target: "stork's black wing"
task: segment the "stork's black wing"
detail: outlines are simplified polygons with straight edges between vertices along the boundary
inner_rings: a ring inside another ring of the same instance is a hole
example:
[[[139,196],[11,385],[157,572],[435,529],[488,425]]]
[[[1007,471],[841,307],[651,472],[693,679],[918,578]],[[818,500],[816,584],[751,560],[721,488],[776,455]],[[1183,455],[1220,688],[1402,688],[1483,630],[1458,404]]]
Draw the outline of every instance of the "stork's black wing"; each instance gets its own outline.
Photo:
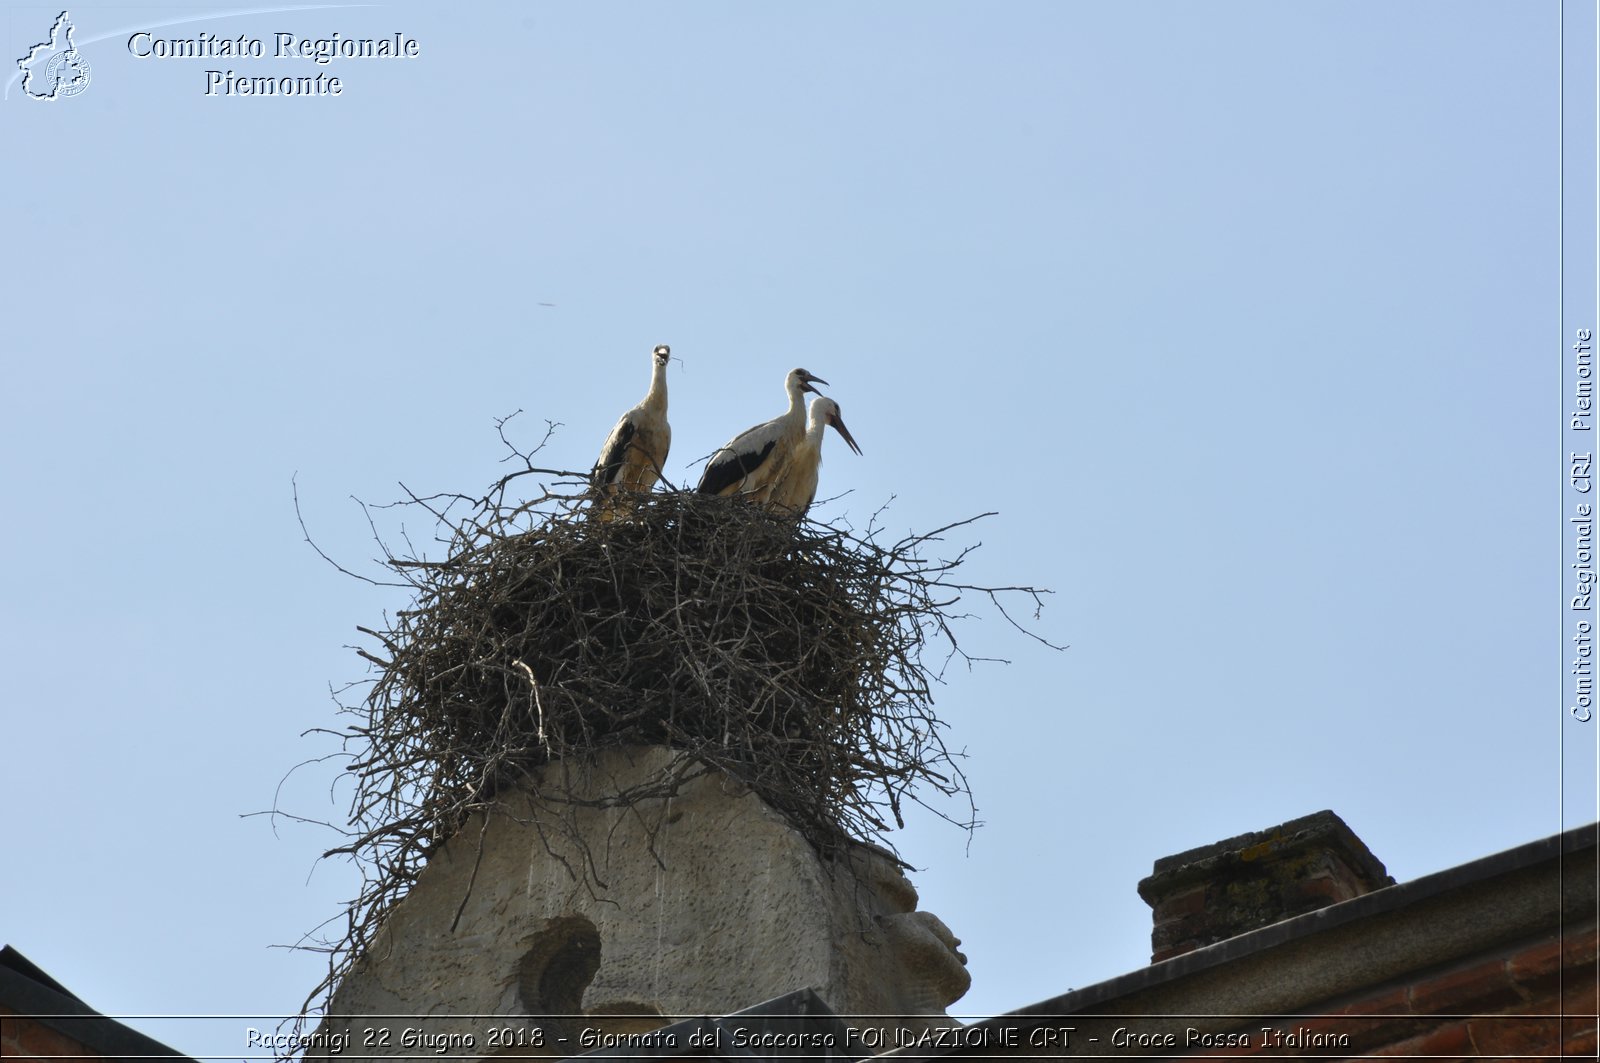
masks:
[[[740,481],[762,465],[769,457],[777,442],[774,437],[759,449],[740,452],[734,448],[738,440],[718,452],[706,468],[697,487],[699,493],[716,495]]]
[[[601,454],[591,473],[591,484],[596,489],[602,489],[614,483],[619,475],[629,445],[635,434],[636,428],[632,421],[625,417],[619,421],[606,441]]]

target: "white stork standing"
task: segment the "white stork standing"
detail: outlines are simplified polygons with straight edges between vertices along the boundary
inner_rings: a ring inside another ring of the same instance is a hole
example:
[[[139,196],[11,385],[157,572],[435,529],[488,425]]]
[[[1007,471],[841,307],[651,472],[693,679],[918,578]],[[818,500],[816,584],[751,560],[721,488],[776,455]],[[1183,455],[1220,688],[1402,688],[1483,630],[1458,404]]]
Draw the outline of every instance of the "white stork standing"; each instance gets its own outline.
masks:
[[[825,430],[831,424],[855,453],[862,453],[842,419],[839,404],[830,398],[820,396],[811,402],[809,422],[805,435],[794,448],[771,488],[768,503],[774,511],[802,518],[814,500],[818,484],[822,441]]]
[[[819,393],[813,384],[828,382],[798,367],[786,374],[785,387],[790,401],[788,410],[779,417],[748,429],[717,450],[709,460],[697,488],[700,493],[721,496],[736,494],[761,502],[767,501],[773,481],[781,472],[795,446],[804,438],[806,412],[803,395],[807,392]]]
[[[601,454],[591,473],[591,485],[599,499],[595,512],[604,519],[612,519],[619,509],[619,492],[648,492],[659,478],[670,447],[671,429],[667,419],[667,394],[666,371],[671,349],[665,344],[653,348],[651,383],[645,399],[622,415],[603,445]]]

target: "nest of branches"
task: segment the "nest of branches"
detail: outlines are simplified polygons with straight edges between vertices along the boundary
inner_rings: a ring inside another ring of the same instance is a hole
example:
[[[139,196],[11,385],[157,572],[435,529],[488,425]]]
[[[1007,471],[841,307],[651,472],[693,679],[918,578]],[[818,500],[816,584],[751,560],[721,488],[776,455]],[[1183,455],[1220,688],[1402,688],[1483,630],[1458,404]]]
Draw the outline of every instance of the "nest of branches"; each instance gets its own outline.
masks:
[[[831,528],[787,522],[737,500],[674,492],[648,495],[623,519],[598,522],[580,514],[554,516],[525,531],[488,535],[474,547],[437,562],[404,562],[422,587],[417,602],[382,633],[381,673],[368,698],[370,765],[386,774],[425,762],[439,797],[475,803],[505,786],[520,787],[547,761],[588,755],[604,745],[662,745],[684,750],[746,782],[822,849],[844,835],[881,833],[909,784],[923,780],[952,793],[961,784],[935,766],[949,763],[931,712],[929,679],[916,664],[932,602],[917,583],[895,582],[892,559]],[[447,835],[458,816],[434,816]]]
[[[581,477],[542,468],[512,448],[525,467],[498,482],[485,497],[411,495],[402,505],[422,508],[437,524],[438,558],[384,550],[413,600],[381,629],[362,628],[378,645],[357,650],[376,667],[363,700],[344,707],[358,722],[340,732],[354,789],[347,842],[327,854],[352,856],[365,872],[362,894],[349,904],[344,938],[326,945],[333,958],[328,976],[310,998],[331,991],[439,846],[508,789],[540,795],[545,765],[578,763],[609,745],[666,745],[699,770],[719,770],[744,782],[827,856],[852,839],[887,843],[885,832],[902,823],[903,804],[928,791],[971,802],[965,778],[943,739],[931,692],[952,657],[970,661],[950,629],[964,594],[982,594],[1005,612],[1004,594],[1018,594],[1037,611],[1042,591],[1027,587],[982,587],[958,582],[955,573],[972,546],[939,558],[946,533],[979,517],[886,543],[881,532],[776,517],[759,506],[672,489],[643,496],[612,520],[595,518]],[[530,473],[554,478],[533,501],[508,502],[508,488]],[[670,796],[689,775],[679,773],[644,792],[615,795],[617,804]]]

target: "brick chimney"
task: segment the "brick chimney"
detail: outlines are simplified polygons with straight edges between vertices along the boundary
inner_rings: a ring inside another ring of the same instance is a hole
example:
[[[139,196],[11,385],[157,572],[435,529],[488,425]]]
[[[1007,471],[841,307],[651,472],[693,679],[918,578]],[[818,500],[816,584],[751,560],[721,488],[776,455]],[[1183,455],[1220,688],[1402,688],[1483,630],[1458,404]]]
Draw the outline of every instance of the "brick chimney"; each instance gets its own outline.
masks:
[[[1153,908],[1152,962],[1158,962],[1280,921],[1372,892],[1394,883],[1379,860],[1335,813],[1325,810],[1261,831],[1249,833],[1155,860],[1153,874],[1138,884],[1139,895]]]

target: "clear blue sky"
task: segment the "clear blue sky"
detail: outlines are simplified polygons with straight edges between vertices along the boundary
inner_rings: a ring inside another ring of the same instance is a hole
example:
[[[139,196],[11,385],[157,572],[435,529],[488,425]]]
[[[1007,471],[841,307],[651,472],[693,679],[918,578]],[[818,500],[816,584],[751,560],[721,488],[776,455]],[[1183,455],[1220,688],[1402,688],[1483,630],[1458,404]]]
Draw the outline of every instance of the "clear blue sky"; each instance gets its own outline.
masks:
[[[337,912],[356,886],[348,867],[317,864],[325,833],[240,815],[270,807],[285,771],[328,747],[299,733],[334,721],[329,689],[366,675],[349,646],[400,599],[337,575],[300,540],[290,478],[321,546],[354,565],[375,555],[354,497],[383,502],[410,488],[475,491],[503,472],[493,419],[522,408],[526,442],[553,419],[552,464],[586,469],[617,415],[644,394],[651,345],[671,343],[672,474],[783,404],[781,376],[798,364],[828,379],[864,455],[827,441],[822,492],[858,521],[893,496],[890,523],[921,530],[990,509],[973,576],[1055,588],[1040,629],[1070,651],[1043,651],[991,617],[968,629],[971,646],[1015,662],[953,675],[938,697],[987,823],[972,840],[926,815],[896,837],[925,903],[963,939],[975,983],[959,1012],[998,1013],[1143,965],[1150,914],[1133,889],[1156,857],[1327,807],[1338,811],[1402,880],[1551,834],[1560,828],[1562,331],[1557,316],[1557,4],[1508,2],[678,3],[386,4],[160,24],[228,7],[112,4],[72,9],[91,87],[50,105],[23,98],[14,78],[3,106],[5,387],[0,663],[7,680],[0,934],[103,1012],[125,1014],[292,1012],[320,975],[320,956],[276,949]],[[419,58],[312,63],[269,56],[275,34],[415,37]],[[134,59],[125,38],[134,30],[265,38],[262,60]],[[337,77],[338,98],[207,98],[205,69]],[[136,1018],[132,1024],[190,1053],[244,1052],[242,1024]],[[1594,819],[1594,730],[1570,730],[1565,823]],[[61,9],[23,3],[5,9],[7,71]],[[307,769],[280,799],[311,816],[338,816],[327,770]]]

